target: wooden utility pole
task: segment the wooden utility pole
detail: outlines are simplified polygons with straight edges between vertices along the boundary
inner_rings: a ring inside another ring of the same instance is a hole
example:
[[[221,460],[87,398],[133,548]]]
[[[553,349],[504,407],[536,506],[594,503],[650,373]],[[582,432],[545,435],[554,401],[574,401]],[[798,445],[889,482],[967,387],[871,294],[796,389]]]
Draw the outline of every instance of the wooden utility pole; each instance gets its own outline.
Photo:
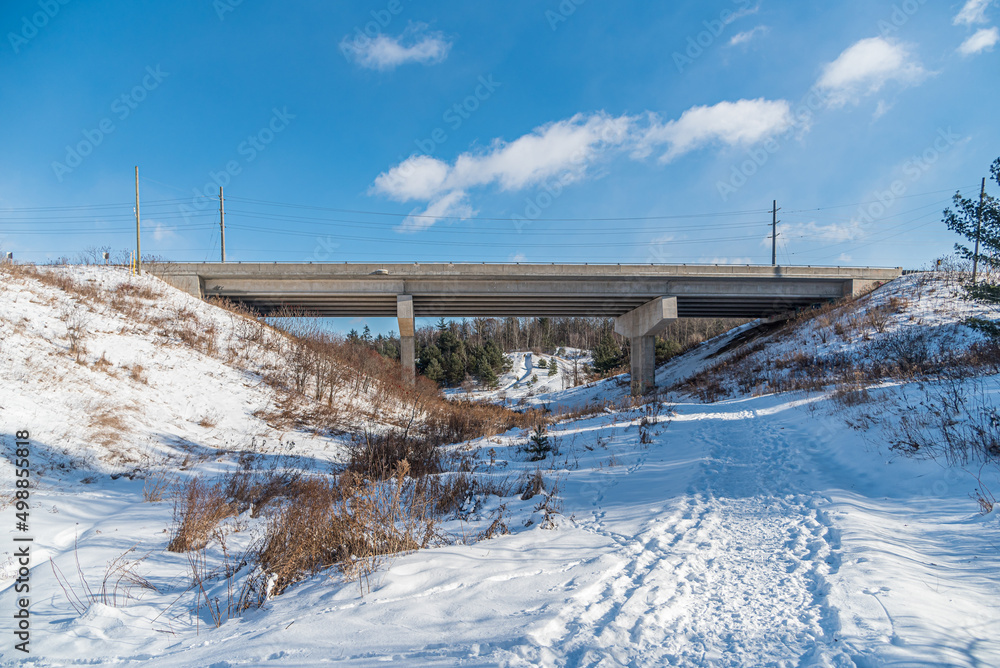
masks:
[[[141,256],[140,233],[140,220],[139,197],[138,165],[135,168],[135,206],[136,228],[136,271],[137,275],[141,275]]]
[[[221,262],[226,263],[225,242],[224,212],[223,189],[220,185],[220,219],[221,241]]]
[[[772,266],[776,266],[776,241],[777,235],[776,226],[777,222],[776,215],[777,209],[776,204],[776,200],[773,200],[772,213]]]
[[[985,191],[985,176],[982,180],[980,199],[977,215],[977,226],[975,243],[974,258],[972,277],[972,283],[976,284],[979,249],[981,228]]]

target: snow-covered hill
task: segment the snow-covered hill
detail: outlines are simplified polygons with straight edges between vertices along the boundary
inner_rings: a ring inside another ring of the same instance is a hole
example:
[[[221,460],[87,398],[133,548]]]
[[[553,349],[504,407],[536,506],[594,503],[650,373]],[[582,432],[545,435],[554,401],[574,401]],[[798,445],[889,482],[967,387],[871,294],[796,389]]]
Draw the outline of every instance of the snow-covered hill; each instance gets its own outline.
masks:
[[[500,375],[496,389],[486,390],[480,388],[447,390],[446,395],[457,398],[500,403],[510,405],[526,405],[533,397],[543,396],[562,391],[580,384],[587,375],[586,370],[592,360],[590,352],[572,348],[560,348],[557,354],[539,354],[528,351],[518,351],[506,354],[511,363],[511,370]],[[552,372],[553,361],[556,371]],[[531,401],[533,405],[539,401]]]
[[[549,427],[557,453],[532,463],[523,451],[528,434],[517,430],[456,447],[476,461],[476,475],[512,482],[507,497],[477,496],[439,528],[453,540],[387,561],[361,586],[331,568],[217,627],[198,595],[187,555],[165,552],[173,513],[171,501],[143,501],[145,481],[109,477],[105,452],[128,451],[133,440],[158,454],[186,449],[155,434],[181,434],[189,449],[221,455],[178,462],[191,472],[216,473],[230,465],[224,452],[249,436],[293,442],[299,458],[330,459],[331,440],[291,431],[276,435],[251,419],[269,390],[211,356],[199,362],[183,342],[163,347],[126,322],[94,317],[85,366],[69,354],[61,312],[71,300],[57,291],[5,280],[0,291],[3,332],[0,359],[23,360],[0,394],[8,455],[15,429],[31,429],[47,462],[32,494],[32,662],[40,666],[86,663],[164,666],[302,666],[336,661],[346,665],[591,666],[705,666],[1000,665],[1000,562],[997,511],[983,516],[970,496],[978,483],[960,466],[903,456],[888,449],[906,406],[919,406],[926,390],[882,377],[862,403],[848,405],[833,386],[796,392],[721,393],[718,402],[702,403],[682,383],[730,355],[734,366],[758,353],[730,344],[750,327],[710,341],[658,370],[658,383],[678,386],[668,401],[633,403],[619,379],[525,398],[527,402],[603,405],[601,411]],[[955,323],[974,307],[955,301],[947,283],[907,278],[855,306],[862,310],[918,285],[921,295],[890,316],[892,323],[948,335],[954,347],[970,346],[983,337]],[[225,546],[214,538],[200,554],[209,595],[227,601],[225,567],[252,538],[256,524],[248,512],[226,523]],[[120,445],[101,445],[88,426],[89,405],[119,397],[146,421],[122,430]],[[15,506],[7,505],[0,516],[0,608],[15,610]],[[824,345],[817,327],[836,326],[813,318],[751,342],[789,351]],[[501,385],[511,396],[532,375],[549,379],[525,353]],[[111,581],[111,596],[99,592],[110,562],[127,553],[131,580]],[[1000,405],[996,376],[967,380],[984,402]],[[182,420],[168,409],[167,392],[189,393],[193,416]],[[843,350],[858,352],[892,327],[879,321],[880,332],[859,333]],[[65,588],[82,593],[84,579],[95,595],[78,614]],[[22,662],[8,632],[0,643],[3,666]],[[192,303],[200,318],[225,326],[229,315]],[[529,499],[514,492],[536,475],[545,491]],[[477,541],[476,536],[499,520],[511,533]],[[127,375],[136,362],[143,365],[147,385]],[[104,352],[117,376],[94,368]],[[0,467],[5,485],[14,479],[10,459]],[[218,405],[213,428],[197,424]],[[65,383],[38,379],[48,367]],[[59,584],[47,559],[67,577]],[[999,484],[988,471],[983,483]]]

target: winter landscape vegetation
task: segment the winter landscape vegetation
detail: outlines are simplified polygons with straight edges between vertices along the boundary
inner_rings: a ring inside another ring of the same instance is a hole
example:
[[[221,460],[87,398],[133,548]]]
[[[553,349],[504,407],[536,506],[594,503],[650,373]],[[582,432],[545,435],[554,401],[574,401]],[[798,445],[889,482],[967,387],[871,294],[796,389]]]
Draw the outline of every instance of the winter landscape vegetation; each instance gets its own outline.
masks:
[[[643,3],[566,0],[504,4],[390,0],[285,4],[206,0],[159,3],[18,0],[2,3],[0,227],[0,666],[562,666],[1000,666],[1000,129],[996,122],[996,4],[993,0]],[[804,298],[789,287],[827,281],[836,294]],[[284,298],[264,277],[298,269]],[[680,275],[652,296],[631,284]],[[364,269],[348,290],[323,280]],[[480,293],[454,284],[472,272]]]

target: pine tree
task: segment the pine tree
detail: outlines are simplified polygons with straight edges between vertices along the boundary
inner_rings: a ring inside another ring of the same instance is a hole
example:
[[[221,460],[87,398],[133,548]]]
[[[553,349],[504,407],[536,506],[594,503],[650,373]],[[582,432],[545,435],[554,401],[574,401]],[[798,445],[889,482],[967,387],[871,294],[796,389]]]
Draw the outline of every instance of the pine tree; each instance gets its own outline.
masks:
[[[548,376],[552,376],[556,375],[558,370],[557,368],[557,364],[555,359],[550,359],[548,367]]]
[[[544,425],[538,425],[530,437],[525,449],[527,452],[531,461],[538,461],[544,459],[551,452],[552,447]]]
[[[955,244],[955,250],[959,256],[971,261],[975,258],[974,246],[978,235],[979,243],[979,251],[978,260],[980,264],[993,269],[1000,269],[1000,201],[986,194],[981,205],[979,196],[972,198],[964,198],[957,191],[953,198],[954,211],[949,208],[944,211],[944,222],[949,229],[965,237],[974,248],[961,244]],[[986,284],[968,286],[969,297],[991,302],[1000,302],[1000,287]],[[991,176],[1000,186],[1000,157],[991,165]]]
[[[593,370],[599,373],[603,373],[611,370],[619,366],[623,361],[623,354],[621,348],[610,332],[605,332],[598,344],[593,350]]]
[[[424,371],[424,375],[429,379],[440,384],[445,379],[445,372],[437,358],[431,358]]]

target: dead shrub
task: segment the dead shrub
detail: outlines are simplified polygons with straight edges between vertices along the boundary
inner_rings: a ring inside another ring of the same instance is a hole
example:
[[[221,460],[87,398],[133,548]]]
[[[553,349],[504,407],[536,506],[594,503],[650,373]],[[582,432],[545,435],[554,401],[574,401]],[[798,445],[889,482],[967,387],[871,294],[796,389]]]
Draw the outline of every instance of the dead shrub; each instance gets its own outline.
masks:
[[[271,584],[264,597],[278,595],[295,582],[334,565],[339,565],[344,573],[364,584],[368,576],[385,556],[426,547],[435,537],[434,523],[427,500],[408,476],[407,462],[401,461],[390,477],[382,480],[365,480],[349,471],[337,479],[301,481],[295,496],[271,517],[258,557],[260,566]]]
[[[201,549],[206,545],[210,536],[221,521],[235,514],[237,507],[227,499],[224,486],[220,480],[210,485],[200,477],[194,477],[185,485],[178,486],[174,509],[174,520],[175,526],[167,550],[173,552],[184,552]]]
[[[69,344],[68,352],[72,355],[79,364],[87,353],[86,340],[88,333],[89,317],[81,307],[67,306],[62,310],[60,317],[66,327],[66,334]]]
[[[142,364],[135,363],[131,365],[122,367],[128,371],[129,377],[133,380],[145,384],[149,384],[145,373],[145,369]]]
[[[102,371],[108,372],[112,366],[112,363],[108,360],[106,356],[106,352],[102,352],[102,354],[100,358],[94,362],[94,367]]]
[[[544,478],[539,468],[537,468],[531,473],[526,473],[522,478],[519,485],[519,495],[522,500],[529,500],[544,491]]]
[[[236,505],[237,514],[250,510],[251,517],[257,518],[266,509],[269,503],[283,496],[294,495],[298,484],[305,472],[300,468],[293,468],[284,464],[281,459],[272,459],[269,467],[265,469],[260,468],[258,458],[252,454],[241,455],[240,467],[230,475],[224,476],[225,496]]]
[[[161,471],[150,472],[144,479],[143,486],[143,501],[153,503],[162,501],[169,492],[176,480],[176,476],[165,471]]]
[[[880,305],[878,306],[871,306],[867,309],[864,322],[880,334],[885,332],[893,312],[892,308],[886,305]]]
[[[441,452],[432,439],[408,436],[400,432],[392,431],[376,434],[366,431],[354,439],[350,449],[347,470],[368,479],[379,480],[392,476],[402,462],[407,462],[407,470],[418,476],[441,472]]]

